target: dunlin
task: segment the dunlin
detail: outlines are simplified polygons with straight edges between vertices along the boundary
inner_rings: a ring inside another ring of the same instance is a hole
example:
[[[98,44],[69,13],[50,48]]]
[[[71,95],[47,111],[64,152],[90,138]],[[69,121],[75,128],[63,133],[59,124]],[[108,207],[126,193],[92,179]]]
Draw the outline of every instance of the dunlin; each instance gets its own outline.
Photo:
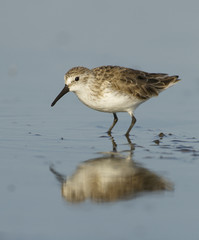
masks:
[[[128,136],[136,121],[134,115],[134,111],[139,105],[152,97],[157,96],[161,92],[176,83],[180,80],[177,75],[173,76],[168,76],[168,74],[158,73],[148,73],[146,72],[118,66],[102,66],[93,69],[89,69],[84,67],[75,67],[69,70],[64,76],[65,82],[65,86],[52,103],[51,106],[54,106],[61,97],[70,91],[75,93],[80,100],[86,105],[91,108],[99,111],[113,113],[114,119],[112,124],[108,131],[109,135],[117,122],[118,121],[117,112],[128,112],[132,118],[131,123],[125,135]]]

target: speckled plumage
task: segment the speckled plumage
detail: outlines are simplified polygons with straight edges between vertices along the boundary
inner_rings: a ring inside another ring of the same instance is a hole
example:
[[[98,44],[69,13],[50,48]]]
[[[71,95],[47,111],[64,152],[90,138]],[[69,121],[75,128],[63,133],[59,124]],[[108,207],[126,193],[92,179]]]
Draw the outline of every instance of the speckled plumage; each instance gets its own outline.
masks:
[[[112,129],[118,120],[116,112],[128,112],[132,118],[131,124],[126,134],[128,136],[131,129],[135,123],[136,120],[133,114],[134,110],[142,103],[154,96],[157,96],[162,91],[173,85],[179,81],[178,76],[168,76],[167,74],[159,73],[148,73],[146,72],[118,66],[103,66],[92,69],[90,69],[83,67],[75,67],[69,70],[65,75],[65,87],[52,104],[52,106],[66,93],[70,91],[74,92],[83,103],[89,107],[99,111],[114,113],[114,121],[108,132],[110,134]]]

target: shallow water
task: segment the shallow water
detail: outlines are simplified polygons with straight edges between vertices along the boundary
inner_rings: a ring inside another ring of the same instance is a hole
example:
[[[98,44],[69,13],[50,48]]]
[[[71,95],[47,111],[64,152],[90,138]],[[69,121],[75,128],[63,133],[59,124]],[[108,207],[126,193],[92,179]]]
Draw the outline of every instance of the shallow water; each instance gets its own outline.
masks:
[[[10,114],[5,110],[1,117],[1,122],[4,127],[1,131],[1,182],[1,239],[49,239],[69,237],[75,239],[100,238],[111,239],[129,239],[129,236],[139,239],[155,239],[188,238],[190,233],[195,234],[195,239],[198,239],[198,204],[199,192],[197,187],[199,164],[199,138],[192,133],[188,134],[188,128],[181,129],[171,117],[168,118],[168,126],[157,129],[154,122],[141,116],[132,132],[131,145],[123,135],[130,121],[127,115],[119,114],[120,120],[113,133],[113,138],[109,137],[105,132],[112,120],[112,116],[88,110],[77,103],[75,110],[63,104],[74,100],[72,94],[65,97],[55,110],[45,105],[46,111],[41,111],[41,103],[39,114],[33,113],[22,114],[23,110],[28,108],[26,103],[9,103],[10,107],[18,108],[18,113]],[[66,177],[69,178],[80,170],[78,180],[72,184],[79,189],[76,195],[72,192],[72,198],[65,197],[63,189]],[[139,174],[139,169],[143,169],[144,173]],[[116,175],[114,171],[119,169]],[[63,109],[67,109],[65,114]],[[148,129],[145,125],[150,125]],[[112,186],[107,187],[107,183]]]
[[[60,1],[49,5],[44,0],[39,9],[36,3],[28,4],[19,0],[16,7],[14,0],[12,9],[5,1],[1,10],[2,23],[7,23],[2,30],[1,58],[0,119],[1,124],[0,133],[0,187],[1,191],[0,204],[1,208],[0,221],[0,240],[31,239],[166,239],[199,239],[198,227],[199,217],[198,203],[199,199],[199,190],[197,186],[199,179],[199,128],[198,93],[199,89],[198,78],[198,50],[195,45],[198,41],[198,33],[193,26],[198,22],[197,6],[183,2],[173,1],[167,1],[164,8],[154,1],[145,11],[140,1],[134,3],[128,2],[129,9],[118,3],[113,10],[111,5],[107,5],[108,10],[104,12],[105,16],[102,20],[97,10],[102,9],[101,4],[90,5],[88,0],[81,8],[85,10],[84,14],[80,10],[74,11],[77,2],[71,1],[67,3]],[[71,66],[82,65],[92,67],[104,64],[114,64],[132,67],[138,65],[142,69],[147,71],[168,72],[172,74],[179,74],[182,81],[163,93],[140,106],[135,113],[137,121],[128,140],[124,135],[130,123],[130,117],[125,113],[118,114],[119,120],[111,136],[105,134],[113,119],[111,114],[96,112],[82,105],[71,92],[62,98],[53,109],[49,106],[64,84],[63,75]],[[127,33],[127,39],[118,37],[118,25],[123,33]],[[97,30],[88,31],[97,24]],[[94,22],[89,19],[90,15],[85,13],[91,13]],[[110,23],[110,11],[114,20]],[[88,39],[82,29],[90,36]],[[156,17],[161,17],[159,24]],[[137,14],[143,12],[142,18]],[[91,28],[83,28],[85,24]],[[133,27],[133,33],[128,32]],[[103,32],[107,37],[105,42]],[[113,30],[109,34],[110,26]],[[132,15],[130,9],[134,9]]]

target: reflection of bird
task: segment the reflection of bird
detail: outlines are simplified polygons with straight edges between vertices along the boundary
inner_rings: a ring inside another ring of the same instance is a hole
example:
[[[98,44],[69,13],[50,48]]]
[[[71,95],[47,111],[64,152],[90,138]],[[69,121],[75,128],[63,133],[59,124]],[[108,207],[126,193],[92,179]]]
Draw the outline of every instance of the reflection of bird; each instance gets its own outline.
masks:
[[[54,106],[59,99],[68,92],[72,90],[84,104],[91,108],[99,111],[113,113],[114,119],[113,123],[108,131],[109,135],[118,120],[116,113],[119,112],[128,112],[132,119],[131,123],[125,135],[128,136],[137,119],[133,115],[134,110],[142,103],[154,96],[157,96],[162,91],[173,85],[179,81],[178,76],[168,76],[167,74],[157,73],[150,73],[117,66],[102,66],[90,70],[90,69],[83,67],[76,67],[69,70],[65,75],[65,86],[58,96],[56,97],[51,106]]]
[[[172,184],[161,177],[145,168],[138,166],[132,161],[130,157],[125,158],[120,155],[116,153],[112,153],[105,156],[99,158],[93,159],[86,161],[79,165],[77,169],[73,175],[66,180],[58,173],[51,167],[51,171],[56,175],[57,179],[62,179],[61,183],[62,185],[62,195],[66,201],[73,202],[81,202],[90,199],[97,202],[107,202],[116,201],[116,200],[133,198],[136,194],[147,191],[148,192],[166,190],[172,190]]]

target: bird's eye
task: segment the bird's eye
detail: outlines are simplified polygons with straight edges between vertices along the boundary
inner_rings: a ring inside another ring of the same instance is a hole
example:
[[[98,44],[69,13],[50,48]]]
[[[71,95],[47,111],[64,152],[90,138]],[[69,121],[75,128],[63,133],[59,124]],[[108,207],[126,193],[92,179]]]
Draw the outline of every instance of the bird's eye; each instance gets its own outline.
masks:
[[[79,81],[79,77],[75,77],[75,81]]]

